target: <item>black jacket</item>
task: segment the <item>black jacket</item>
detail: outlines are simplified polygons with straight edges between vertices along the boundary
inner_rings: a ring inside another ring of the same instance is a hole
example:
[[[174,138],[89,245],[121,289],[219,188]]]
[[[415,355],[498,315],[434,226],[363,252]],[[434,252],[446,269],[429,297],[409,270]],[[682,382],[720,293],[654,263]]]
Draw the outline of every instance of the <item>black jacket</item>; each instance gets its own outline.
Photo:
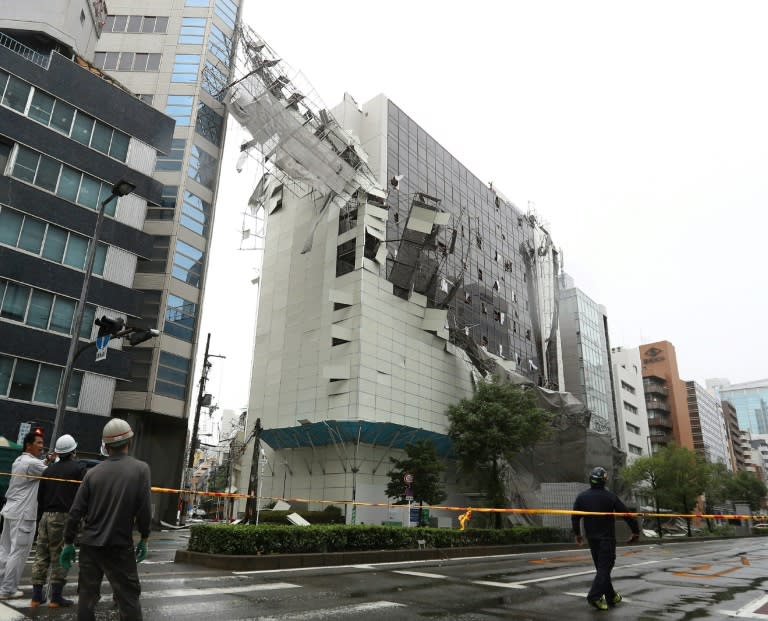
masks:
[[[47,480],[43,478],[40,482],[38,489],[38,512],[69,512],[79,487],[79,483],[71,482]],[[59,479],[65,479],[73,481],[81,481],[85,473],[85,466],[75,459],[70,458],[65,460],[60,460],[52,464],[45,469],[41,476]]]
[[[611,491],[601,487],[593,487],[578,494],[573,507],[574,511],[613,513],[624,513],[629,511],[622,501]],[[580,520],[584,517],[584,528],[587,539],[615,539],[615,516],[611,515],[605,516],[590,516],[572,515],[572,522],[573,530],[576,535],[580,535]],[[636,519],[628,516],[623,518],[629,526],[633,533],[639,534],[639,527]]]

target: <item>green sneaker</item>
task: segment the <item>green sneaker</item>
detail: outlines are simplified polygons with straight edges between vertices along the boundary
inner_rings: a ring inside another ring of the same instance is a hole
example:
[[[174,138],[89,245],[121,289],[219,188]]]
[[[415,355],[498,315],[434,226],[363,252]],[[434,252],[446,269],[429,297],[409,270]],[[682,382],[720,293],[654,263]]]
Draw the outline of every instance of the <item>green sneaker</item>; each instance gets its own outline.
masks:
[[[589,604],[599,610],[603,610],[605,611],[609,609],[605,596],[601,596],[600,598],[593,600],[589,600]]]
[[[621,602],[623,598],[622,597],[618,592],[616,592],[613,597],[611,603],[612,606],[615,606]]]

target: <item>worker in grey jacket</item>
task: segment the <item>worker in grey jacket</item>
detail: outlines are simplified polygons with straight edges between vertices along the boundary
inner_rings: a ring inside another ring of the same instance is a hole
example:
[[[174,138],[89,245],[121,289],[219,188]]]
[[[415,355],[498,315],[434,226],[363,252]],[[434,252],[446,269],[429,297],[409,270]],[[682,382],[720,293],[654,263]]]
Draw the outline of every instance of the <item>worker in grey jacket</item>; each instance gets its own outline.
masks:
[[[4,600],[22,597],[24,593],[17,589],[28,556],[33,544],[37,518],[39,478],[47,466],[48,460],[39,459],[43,449],[43,437],[33,432],[28,432],[23,439],[24,452],[12,464],[12,475],[6,494],[6,503],[1,511],[4,521],[0,542],[0,600]]]
[[[64,536],[65,545],[60,556],[61,565],[68,569],[75,560],[75,549],[73,544],[81,518],[85,521],[80,537],[80,561],[78,585],[78,621],[95,621],[94,609],[99,598],[101,581],[105,574],[111,584],[121,620],[142,621],[142,613],[139,599],[141,590],[136,563],[146,559],[151,517],[150,490],[150,471],[147,464],[127,455],[134,433],[126,421],[114,417],[104,426],[102,440],[109,458],[90,470],[85,476],[69,513]],[[134,523],[138,529],[141,539],[134,549],[133,533]]]

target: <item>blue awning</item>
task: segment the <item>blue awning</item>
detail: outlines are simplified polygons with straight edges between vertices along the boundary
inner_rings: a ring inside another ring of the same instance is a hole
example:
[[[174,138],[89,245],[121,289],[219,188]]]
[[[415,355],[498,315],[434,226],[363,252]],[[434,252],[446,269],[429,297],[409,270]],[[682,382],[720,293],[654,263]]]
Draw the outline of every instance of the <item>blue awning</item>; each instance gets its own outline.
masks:
[[[261,433],[261,438],[274,450],[322,446],[347,443],[402,449],[407,445],[425,439],[429,440],[435,447],[438,457],[454,457],[452,443],[448,435],[388,422],[376,422],[352,420],[348,421],[329,420],[275,429],[264,429]]]

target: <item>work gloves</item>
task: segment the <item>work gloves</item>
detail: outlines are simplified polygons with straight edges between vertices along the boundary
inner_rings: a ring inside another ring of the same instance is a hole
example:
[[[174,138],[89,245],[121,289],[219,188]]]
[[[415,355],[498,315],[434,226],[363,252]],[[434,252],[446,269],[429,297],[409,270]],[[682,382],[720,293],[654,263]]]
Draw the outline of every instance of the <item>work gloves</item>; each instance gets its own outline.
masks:
[[[143,561],[147,558],[148,551],[147,548],[147,544],[145,540],[141,540],[137,545],[135,549],[135,554],[136,562],[139,563]]]
[[[74,544],[67,544],[63,546],[60,554],[59,561],[60,566],[66,570],[69,570],[76,560],[76,552]]]

